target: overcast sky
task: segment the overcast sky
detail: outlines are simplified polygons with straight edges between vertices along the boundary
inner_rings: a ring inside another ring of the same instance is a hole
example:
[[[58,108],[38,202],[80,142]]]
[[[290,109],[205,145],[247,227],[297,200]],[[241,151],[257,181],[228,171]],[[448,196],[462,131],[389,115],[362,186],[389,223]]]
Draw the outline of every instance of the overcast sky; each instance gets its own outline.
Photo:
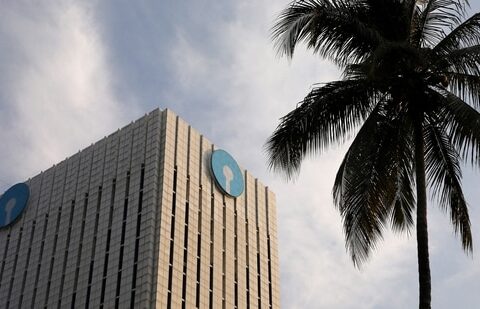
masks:
[[[108,1],[36,1],[2,0],[0,14],[0,191],[34,175],[157,107],[171,109],[220,147],[230,152],[238,162],[276,192],[277,199],[280,251],[282,308],[413,308],[417,306],[418,292],[415,236],[385,234],[384,240],[360,271],[354,267],[345,250],[340,216],[333,206],[331,192],[334,176],[347,146],[341,145],[304,163],[300,177],[294,182],[286,182],[283,177],[268,171],[263,145],[278,123],[280,117],[294,108],[315,83],[338,79],[340,74],[334,66],[300,48],[293,61],[276,57],[269,36],[269,30],[277,14],[289,2],[284,0]],[[465,255],[448,219],[433,203],[429,206],[429,221],[433,308],[478,308],[480,299],[480,259],[477,251],[471,256]],[[464,171],[464,188],[469,201],[475,248],[480,246],[480,173],[467,165]],[[480,11],[480,4],[474,3],[472,11]]]

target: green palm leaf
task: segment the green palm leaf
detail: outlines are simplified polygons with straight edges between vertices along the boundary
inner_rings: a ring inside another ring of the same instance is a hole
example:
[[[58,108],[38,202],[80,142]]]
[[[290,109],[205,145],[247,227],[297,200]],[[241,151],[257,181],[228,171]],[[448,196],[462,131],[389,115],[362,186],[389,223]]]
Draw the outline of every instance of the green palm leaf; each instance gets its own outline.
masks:
[[[460,156],[451,143],[448,134],[438,126],[436,119],[432,119],[430,123],[426,128],[425,136],[426,144],[426,150],[425,157],[428,177],[431,181],[433,196],[436,196],[439,204],[445,211],[449,210],[452,223],[456,233],[460,233],[463,247],[466,251],[473,251],[471,229],[467,205],[461,185],[461,181]]]
[[[437,45],[433,47],[433,51],[439,54],[448,54],[453,51],[461,48],[480,44],[480,13],[476,13],[471,17],[454,29],[440,41]]]
[[[296,109],[282,118],[281,122],[266,144],[266,148],[270,156],[270,166],[276,170],[285,170],[289,178],[298,172],[302,160],[307,153],[312,152],[322,151],[334,143],[345,140],[348,136],[366,117],[371,110],[377,99],[372,84],[363,80],[349,80],[330,83],[314,89],[310,93]]]
[[[413,224],[412,214],[415,200],[412,189],[412,183],[410,175],[412,170],[411,148],[412,144],[409,138],[412,128],[397,125],[402,121],[381,107],[374,110],[365,122],[352,143],[340,167],[335,180],[333,191],[335,203],[340,211],[343,221],[346,238],[346,245],[355,265],[359,265],[368,258],[369,254],[382,234],[384,227],[390,222],[395,230],[408,230]]]
[[[448,92],[444,92],[438,99],[439,102],[437,115],[442,122],[447,126],[452,143],[463,158],[470,159],[471,163],[480,167],[480,113],[458,97]]]
[[[432,65],[432,70],[437,71],[446,71],[454,73],[466,74],[471,75],[480,75],[480,45],[475,45],[455,50],[451,52],[446,55],[435,55],[434,61]]]
[[[456,96],[462,99],[460,100],[472,102],[472,104],[476,106],[480,106],[480,76],[468,74],[461,73],[443,72],[449,81],[450,85],[449,90]]]
[[[428,0],[423,6],[423,8],[418,10],[418,14],[415,15],[414,22],[412,26],[412,34],[411,41],[413,45],[418,47],[422,46],[434,46],[446,36],[445,31],[455,25],[459,25],[464,14],[464,6],[463,1],[447,0]]]
[[[365,58],[369,54],[382,38],[376,29],[372,28],[358,17],[365,15],[364,8],[360,3],[348,1],[309,0],[295,2],[281,13],[272,30],[272,37],[275,41],[276,47],[280,55],[285,55],[292,57],[296,46],[299,42],[303,41],[317,53],[333,60],[339,64],[346,64],[352,57],[359,60]]]

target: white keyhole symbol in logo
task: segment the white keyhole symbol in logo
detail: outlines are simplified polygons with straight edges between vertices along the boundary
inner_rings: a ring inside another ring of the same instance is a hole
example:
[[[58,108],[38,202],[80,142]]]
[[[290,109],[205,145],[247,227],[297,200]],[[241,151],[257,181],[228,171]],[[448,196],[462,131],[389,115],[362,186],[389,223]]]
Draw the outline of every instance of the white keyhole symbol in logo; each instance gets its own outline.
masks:
[[[223,171],[223,175],[225,176],[226,182],[226,189],[227,193],[231,194],[231,185],[230,187],[231,182],[233,179],[233,172],[229,166],[225,165],[224,164]]]
[[[10,223],[12,212],[16,204],[16,200],[15,198],[11,198],[7,203],[5,207],[5,211],[6,215],[5,219],[5,223]]]

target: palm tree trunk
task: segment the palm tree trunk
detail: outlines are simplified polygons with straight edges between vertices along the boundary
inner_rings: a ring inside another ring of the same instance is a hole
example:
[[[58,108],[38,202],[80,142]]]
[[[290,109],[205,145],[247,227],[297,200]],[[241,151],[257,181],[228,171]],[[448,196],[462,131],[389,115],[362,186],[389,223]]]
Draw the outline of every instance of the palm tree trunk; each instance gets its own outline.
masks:
[[[431,309],[431,283],[429,259],[428,238],[427,209],[426,181],[425,170],[424,143],[422,126],[423,116],[415,122],[415,157],[416,177],[417,199],[417,221],[416,225],[417,241],[418,266],[419,276],[419,309]]]

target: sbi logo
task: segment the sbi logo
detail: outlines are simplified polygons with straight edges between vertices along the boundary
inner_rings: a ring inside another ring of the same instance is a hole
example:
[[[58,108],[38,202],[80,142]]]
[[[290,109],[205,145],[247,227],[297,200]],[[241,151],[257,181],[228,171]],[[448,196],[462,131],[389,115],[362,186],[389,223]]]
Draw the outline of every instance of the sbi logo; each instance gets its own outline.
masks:
[[[244,189],[244,181],[242,173],[237,163],[230,154],[223,150],[215,150],[211,156],[211,167],[215,180],[217,184],[223,192],[233,197],[237,197],[241,195]]]
[[[30,192],[28,187],[25,183],[20,183],[13,186],[6,191],[0,198],[0,228],[6,227],[16,220],[25,208],[27,204]]]

